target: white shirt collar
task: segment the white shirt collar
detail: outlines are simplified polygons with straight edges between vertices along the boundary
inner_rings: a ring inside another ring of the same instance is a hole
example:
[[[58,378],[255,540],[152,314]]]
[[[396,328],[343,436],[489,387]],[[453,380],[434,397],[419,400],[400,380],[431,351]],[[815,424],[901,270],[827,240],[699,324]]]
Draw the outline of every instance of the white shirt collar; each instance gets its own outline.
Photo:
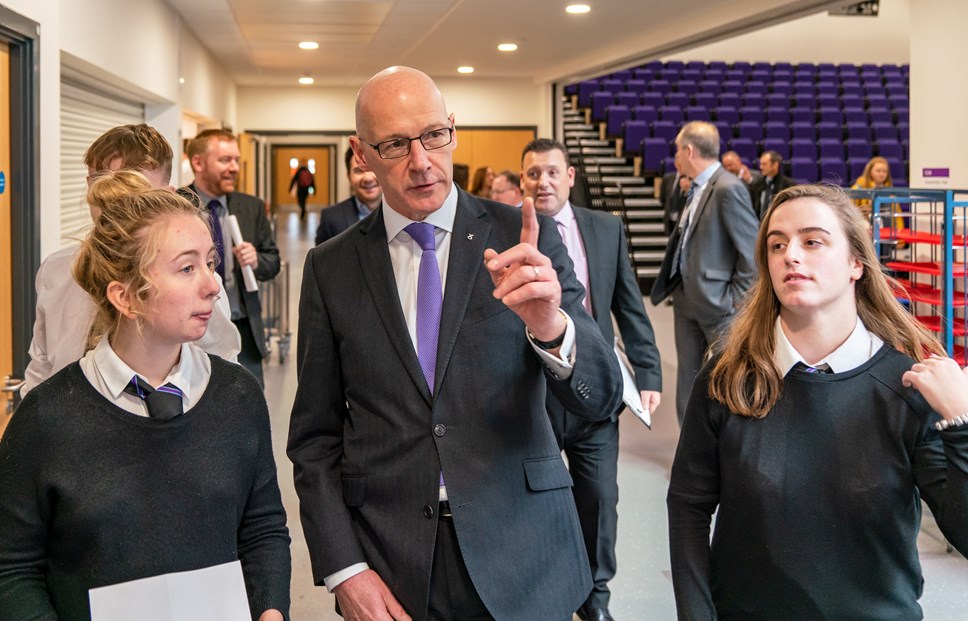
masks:
[[[458,195],[456,185],[452,185],[451,190],[441,207],[432,213],[423,221],[447,232],[452,232],[457,209]],[[413,221],[397,212],[387,204],[384,195],[382,212],[388,243],[392,240],[407,226]]]
[[[819,366],[826,363],[833,373],[840,373],[852,370],[868,361],[880,348],[884,344],[881,339],[867,330],[861,319],[857,317],[855,326],[851,333],[844,343],[830,354],[814,365],[810,365],[791,344],[784,332],[778,316],[775,323],[775,339],[774,362],[783,377],[799,362],[809,366]]]
[[[93,356],[94,365],[110,394],[116,401],[136,373],[119,357],[110,345],[107,338],[103,338],[89,355]],[[192,402],[191,395],[191,379],[194,365],[189,343],[182,343],[179,360],[171,370],[162,384],[171,383],[182,391],[185,401]],[[147,378],[141,377],[147,382]]]

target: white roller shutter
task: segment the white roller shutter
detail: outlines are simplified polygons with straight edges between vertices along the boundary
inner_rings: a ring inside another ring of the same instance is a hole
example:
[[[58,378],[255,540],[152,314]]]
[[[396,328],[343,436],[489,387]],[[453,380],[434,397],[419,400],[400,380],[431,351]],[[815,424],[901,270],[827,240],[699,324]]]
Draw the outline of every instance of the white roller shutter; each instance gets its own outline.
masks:
[[[83,162],[84,154],[93,141],[110,128],[120,125],[142,123],[144,118],[144,104],[125,100],[96,90],[92,87],[72,80],[61,80],[61,247],[70,245],[84,234],[91,221],[88,207],[85,200],[87,169]]]

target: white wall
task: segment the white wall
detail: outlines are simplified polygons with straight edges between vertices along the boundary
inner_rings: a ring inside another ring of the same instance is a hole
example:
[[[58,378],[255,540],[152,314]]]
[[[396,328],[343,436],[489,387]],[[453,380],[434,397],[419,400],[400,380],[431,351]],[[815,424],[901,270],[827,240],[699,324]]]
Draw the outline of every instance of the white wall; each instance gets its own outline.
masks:
[[[243,86],[238,88],[238,120],[240,130],[352,132],[355,128],[354,109],[358,87],[298,87],[269,89]],[[504,80],[476,79],[471,76],[465,78],[442,79],[437,81],[449,109],[455,115],[458,126],[505,125],[538,125],[539,133],[550,132],[550,99],[546,87],[538,86],[527,80]]]
[[[813,62],[898,64],[910,62],[909,25],[911,10],[908,0],[883,0],[879,5],[879,17],[861,17],[830,16],[826,12],[794,20],[707,45],[701,46],[663,58],[662,60],[736,61],[799,62]]]

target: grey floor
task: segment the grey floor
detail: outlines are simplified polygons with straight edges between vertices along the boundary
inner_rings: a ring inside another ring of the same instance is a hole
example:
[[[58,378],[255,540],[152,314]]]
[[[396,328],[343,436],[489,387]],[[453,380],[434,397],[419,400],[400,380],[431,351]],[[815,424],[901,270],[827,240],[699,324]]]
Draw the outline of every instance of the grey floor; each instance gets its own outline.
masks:
[[[654,307],[646,302],[662,355],[665,386],[663,402],[654,416],[652,431],[648,430],[632,416],[621,417],[621,432],[618,574],[610,585],[613,593],[611,611],[619,621],[676,619],[669,568],[665,498],[670,468],[678,435],[674,409],[675,363],[671,306]],[[334,611],[333,598],[325,589],[313,586],[308,556],[298,517],[298,502],[293,487],[291,467],[284,453],[289,416],[296,387],[295,338],[293,333],[290,356],[280,364],[277,345],[265,370],[266,394],[272,419],[275,451],[283,500],[289,516],[289,526],[293,540],[292,621],[327,621],[341,619]],[[926,585],[921,603],[928,621],[958,621],[968,618],[968,562],[956,553],[946,553],[944,543],[930,516],[926,516],[919,542]],[[277,239],[283,259],[289,262],[291,326],[295,333],[302,265],[317,225],[317,214],[311,212],[301,224],[297,213],[284,208],[278,216]]]

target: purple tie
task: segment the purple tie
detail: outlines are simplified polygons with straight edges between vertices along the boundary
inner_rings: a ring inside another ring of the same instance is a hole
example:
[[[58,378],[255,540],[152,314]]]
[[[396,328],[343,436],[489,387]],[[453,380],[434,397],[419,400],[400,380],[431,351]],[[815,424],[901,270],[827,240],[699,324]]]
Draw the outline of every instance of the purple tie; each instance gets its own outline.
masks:
[[[426,223],[412,223],[404,229],[421,248],[423,252],[420,261],[417,288],[417,355],[431,394],[434,390],[435,370],[442,302],[442,287],[440,273],[435,250],[434,226]]]
[[[219,201],[213,199],[208,203],[210,228],[212,229],[212,234],[216,249],[217,259],[216,271],[222,277],[223,281],[225,277],[224,268],[224,260],[225,260],[222,230],[218,216],[218,210],[221,205]]]

